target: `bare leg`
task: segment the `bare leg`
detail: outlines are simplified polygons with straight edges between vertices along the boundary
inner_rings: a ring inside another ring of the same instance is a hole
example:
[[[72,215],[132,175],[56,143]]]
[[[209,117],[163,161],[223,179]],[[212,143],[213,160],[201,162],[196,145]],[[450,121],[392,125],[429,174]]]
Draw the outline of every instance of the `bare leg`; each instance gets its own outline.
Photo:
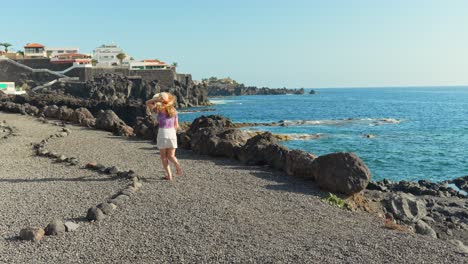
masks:
[[[175,158],[175,153],[176,149],[174,148],[170,148],[168,149],[167,150],[167,159],[175,165],[176,169],[177,176],[182,176],[182,169],[176,157]]]
[[[171,170],[169,164],[167,153],[167,149],[160,149],[160,156],[164,170],[165,170],[166,176],[165,178],[168,180],[172,180],[172,175]]]

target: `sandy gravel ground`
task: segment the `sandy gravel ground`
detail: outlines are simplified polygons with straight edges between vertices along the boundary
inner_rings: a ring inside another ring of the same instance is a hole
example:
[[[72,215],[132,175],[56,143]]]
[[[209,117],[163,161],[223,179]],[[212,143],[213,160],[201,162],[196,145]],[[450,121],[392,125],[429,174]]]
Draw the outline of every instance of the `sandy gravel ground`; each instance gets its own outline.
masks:
[[[431,263],[467,263],[466,257],[457,252],[457,248],[447,242],[418,235],[384,229],[381,220],[365,213],[350,212],[329,206],[320,200],[322,193],[315,188],[313,183],[288,177],[281,173],[258,167],[243,167],[234,161],[196,156],[187,151],[178,150],[178,155],[184,170],[184,176],[177,178],[173,183],[162,180],[163,174],[155,146],[149,142],[119,138],[106,132],[68,125],[72,132],[70,136],[53,140],[48,146],[50,150],[79,158],[82,165],[93,160],[108,165],[115,165],[122,169],[133,169],[145,179],[140,193],[114,212],[108,219],[95,223],[82,222],[88,208],[101,202],[124,186],[126,182],[76,167],[55,163],[48,159],[33,156],[31,142],[36,142],[58,131],[59,127],[39,122],[34,118],[0,112],[0,119],[18,128],[20,136],[0,140],[0,236],[0,263],[200,263],[204,262],[273,263]],[[46,237],[38,243],[20,241],[16,238],[21,228],[28,226],[44,226],[55,217],[71,219],[81,224],[77,231],[60,236]]]

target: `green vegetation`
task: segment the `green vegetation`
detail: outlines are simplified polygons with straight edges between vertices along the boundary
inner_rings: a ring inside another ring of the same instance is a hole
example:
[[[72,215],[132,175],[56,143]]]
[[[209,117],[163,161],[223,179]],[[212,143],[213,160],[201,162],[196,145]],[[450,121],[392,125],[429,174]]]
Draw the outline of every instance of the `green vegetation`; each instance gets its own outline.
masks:
[[[91,60],[92,66],[96,66],[98,62],[96,59],[93,59]]]
[[[123,61],[126,57],[126,54],[124,53],[120,53],[116,56],[118,60],[119,58],[120,64],[121,66]]]
[[[173,67],[177,67],[178,65],[178,63],[177,62],[173,62],[172,65]]]
[[[324,200],[322,201],[329,203],[330,205],[349,210],[351,210],[351,206],[344,200],[338,197],[334,194],[330,193],[327,194],[329,195],[321,199]]]
[[[15,52],[19,55],[21,55],[21,56],[24,60],[24,51],[18,50],[20,51]]]
[[[8,53],[8,49],[11,45],[12,47],[12,44],[5,42],[4,43],[0,43],[0,46],[3,46],[4,47],[4,51],[7,53]]]

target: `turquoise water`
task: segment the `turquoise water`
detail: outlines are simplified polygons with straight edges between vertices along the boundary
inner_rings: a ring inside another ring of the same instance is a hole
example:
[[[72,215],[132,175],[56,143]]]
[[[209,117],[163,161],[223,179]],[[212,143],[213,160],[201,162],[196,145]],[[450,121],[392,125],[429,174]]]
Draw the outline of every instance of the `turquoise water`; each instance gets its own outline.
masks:
[[[199,113],[181,113],[180,117],[181,121],[191,121],[200,115],[219,114],[230,118],[236,122],[272,122],[282,120],[286,121],[287,126],[271,127],[257,127],[248,129],[268,130],[275,133],[288,134],[303,139],[281,142],[286,146],[305,150],[318,155],[340,151],[350,151],[360,156],[369,167],[375,180],[386,178],[393,180],[417,180],[424,179],[439,181],[468,175],[468,87],[444,87],[431,88],[396,88],[316,89],[320,94],[261,96],[247,96],[216,98],[211,100],[216,103],[215,111]],[[307,135],[320,135],[320,139],[307,139]],[[364,134],[373,134],[375,138],[365,138]]]

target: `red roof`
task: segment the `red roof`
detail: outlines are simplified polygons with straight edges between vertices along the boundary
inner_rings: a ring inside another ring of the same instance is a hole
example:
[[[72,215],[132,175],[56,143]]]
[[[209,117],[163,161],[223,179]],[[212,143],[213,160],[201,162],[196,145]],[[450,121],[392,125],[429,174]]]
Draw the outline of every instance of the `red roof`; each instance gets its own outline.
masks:
[[[163,65],[167,63],[161,61],[155,60],[143,60],[143,62],[148,62],[162,64]]]
[[[85,58],[89,55],[84,54],[74,53],[64,53],[66,54],[61,54],[54,56],[58,58],[63,57],[74,57],[72,58],[77,57]]]
[[[41,45],[43,44],[35,43],[29,43],[23,48],[43,48],[46,46]]]

